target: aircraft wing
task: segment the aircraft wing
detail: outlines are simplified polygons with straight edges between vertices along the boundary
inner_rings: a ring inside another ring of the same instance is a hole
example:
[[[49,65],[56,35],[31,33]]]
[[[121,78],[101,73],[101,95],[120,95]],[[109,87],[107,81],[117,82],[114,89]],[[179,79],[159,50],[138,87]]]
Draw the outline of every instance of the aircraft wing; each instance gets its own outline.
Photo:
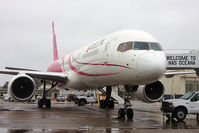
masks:
[[[25,74],[33,78],[43,79],[44,80],[48,80],[60,83],[66,83],[68,81],[68,77],[67,74],[54,72],[47,72],[31,71],[25,71],[9,70],[0,70],[0,74],[5,74],[14,75],[21,74]]]
[[[165,77],[170,78],[171,78],[176,75],[180,75],[189,74],[196,74],[196,72],[182,72],[176,71],[173,71],[169,72],[165,72],[164,76],[165,74]]]

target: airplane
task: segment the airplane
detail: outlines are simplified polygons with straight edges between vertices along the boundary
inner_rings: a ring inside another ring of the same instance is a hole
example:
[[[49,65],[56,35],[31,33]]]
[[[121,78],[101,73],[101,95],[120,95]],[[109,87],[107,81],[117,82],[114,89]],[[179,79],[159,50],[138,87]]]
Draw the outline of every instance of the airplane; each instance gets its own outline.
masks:
[[[58,54],[55,31],[53,21],[52,25],[53,37],[53,54],[54,60],[48,67],[46,72],[42,72],[37,70],[21,68],[8,67],[4,70],[0,71],[1,74],[9,74],[15,76],[9,81],[8,88],[8,93],[14,100],[23,102],[31,99],[35,92],[36,88],[35,79],[40,79],[43,84],[43,98],[38,101],[38,108],[44,108],[42,107],[51,108],[51,101],[45,97],[47,93],[56,86],[62,89],[69,89],[84,90],[101,89],[106,86],[106,99],[100,102],[104,108],[114,108],[114,100],[111,98],[112,86],[122,86],[126,89],[124,108],[120,108],[118,111],[118,117],[121,118],[127,116],[128,120],[133,118],[133,111],[129,98],[131,92],[134,91],[138,98],[147,103],[160,101],[163,97],[164,91],[164,86],[159,79],[165,74],[166,68],[166,56],[161,45],[153,36],[146,32],[138,30],[124,30],[113,33],[93,42],[86,46],[68,54],[60,58]],[[51,81],[52,85],[47,91],[46,87],[46,81]]]

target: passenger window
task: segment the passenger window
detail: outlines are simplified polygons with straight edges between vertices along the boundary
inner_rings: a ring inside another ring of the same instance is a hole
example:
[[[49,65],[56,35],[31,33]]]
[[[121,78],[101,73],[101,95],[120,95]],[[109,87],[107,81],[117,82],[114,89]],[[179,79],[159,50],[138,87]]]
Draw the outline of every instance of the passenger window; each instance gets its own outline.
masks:
[[[133,42],[127,42],[125,46],[124,52],[125,51],[132,49],[133,45]]]
[[[162,50],[159,44],[154,42],[155,43],[150,43],[150,45],[151,49],[159,51],[163,51]]]
[[[118,51],[123,52],[124,51],[124,47],[125,43],[121,43],[123,44],[120,44],[117,50]]]
[[[149,50],[149,48],[148,43],[144,42],[134,42],[134,48],[132,49],[137,50]]]

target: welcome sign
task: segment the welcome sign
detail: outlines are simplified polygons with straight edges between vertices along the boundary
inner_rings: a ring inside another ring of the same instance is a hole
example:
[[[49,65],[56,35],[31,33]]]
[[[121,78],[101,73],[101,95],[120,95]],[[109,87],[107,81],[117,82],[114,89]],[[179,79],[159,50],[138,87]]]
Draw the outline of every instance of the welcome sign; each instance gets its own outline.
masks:
[[[185,53],[181,54],[166,54],[167,58],[167,68],[199,68],[199,53]]]

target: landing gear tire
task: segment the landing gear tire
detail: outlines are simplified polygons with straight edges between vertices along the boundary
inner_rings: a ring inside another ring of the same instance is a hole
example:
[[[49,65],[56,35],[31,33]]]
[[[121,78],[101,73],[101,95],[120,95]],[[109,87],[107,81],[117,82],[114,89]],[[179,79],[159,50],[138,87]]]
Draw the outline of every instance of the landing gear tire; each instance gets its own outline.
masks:
[[[100,100],[100,108],[105,109],[105,105],[104,100]]]
[[[44,102],[44,100],[43,99],[39,99],[38,102],[38,108],[43,108]]]
[[[112,100],[110,100],[110,105],[109,103],[110,106],[109,107],[110,109],[114,109],[114,101]]]
[[[134,115],[133,110],[134,109],[130,108],[132,106],[131,101],[130,101],[133,89],[133,88],[136,89],[137,89],[138,86],[136,86],[124,85],[126,91],[125,91],[123,96],[124,100],[124,108],[120,108],[118,111],[118,118],[120,118],[125,117],[126,114],[126,117],[128,120],[132,120]]]
[[[46,108],[51,108],[51,100],[46,98],[46,94],[55,87],[58,83],[56,83],[52,82],[51,89],[50,87],[47,91],[46,88],[46,81],[42,80],[41,79],[41,83],[43,83],[43,95],[42,99],[39,99],[38,102],[38,108],[43,108],[44,105]]]
[[[124,108],[120,108],[118,111],[118,118],[125,118],[125,115]]]
[[[134,115],[133,110],[134,109],[128,108],[127,111],[127,118],[130,120],[132,120]]]
[[[38,102],[38,108],[43,108],[44,105],[46,108],[51,108],[51,100],[49,99],[40,99]]]
[[[46,99],[46,100],[45,104],[46,108],[51,108],[51,100],[50,99]]]
[[[114,109],[114,104],[115,104],[112,97],[111,96],[112,90],[112,86],[106,86],[106,91],[102,90],[104,89],[99,89],[102,93],[106,95],[106,99],[104,100],[100,100],[100,108],[105,109]]]
[[[125,109],[124,108],[120,108],[118,111],[118,117],[119,119],[124,118],[125,118],[125,114],[128,120],[132,120],[134,115],[133,110],[134,109],[128,108],[125,112]]]

